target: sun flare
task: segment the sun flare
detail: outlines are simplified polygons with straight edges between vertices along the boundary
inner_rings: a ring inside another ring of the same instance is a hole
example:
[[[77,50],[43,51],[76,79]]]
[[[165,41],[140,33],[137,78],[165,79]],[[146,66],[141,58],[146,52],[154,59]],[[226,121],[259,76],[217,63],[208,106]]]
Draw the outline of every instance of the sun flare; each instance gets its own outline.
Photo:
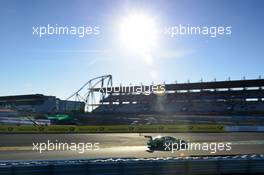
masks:
[[[131,14],[123,19],[121,23],[121,32],[120,30],[121,38],[122,42],[126,48],[135,52],[140,53],[146,54],[146,53],[151,51],[151,50],[157,43],[157,28],[155,20],[145,15],[141,14]]]

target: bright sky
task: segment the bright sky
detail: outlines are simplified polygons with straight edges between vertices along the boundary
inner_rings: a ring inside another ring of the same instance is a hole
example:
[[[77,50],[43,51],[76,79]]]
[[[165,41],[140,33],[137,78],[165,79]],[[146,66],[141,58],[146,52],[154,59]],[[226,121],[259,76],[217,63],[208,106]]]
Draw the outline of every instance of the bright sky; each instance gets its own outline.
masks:
[[[205,0],[158,0],[150,1],[84,0],[71,1],[67,0],[49,0],[43,1],[37,0],[0,0],[0,7],[0,48],[1,71],[0,78],[1,82],[0,95],[25,94],[40,93],[65,98],[70,95],[88,80],[97,76],[108,74],[112,74],[114,83],[135,84],[142,82],[147,84],[154,82],[159,83],[165,81],[166,83],[191,81],[196,82],[203,78],[203,81],[220,80],[226,80],[229,76],[233,79],[240,79],[244,76],[248,78],[256,78],[260,75],[264,76],[264,37],[263,33],[264,23],[264,0],[223,0],[219,1]],[[161,32],[166,26],[176,26],[180,24],[195,26],[232,26],[232,34],[213,38],[206,36],[184,36],[170,37]],[[100,35],[91,35],[84,38],[79,38],[75,36],[45,36],[41,38],[32,34],[32,26],[48,26],[46,24],[68,26],[100,26]],[[133,29],[134,24],[142,26]]]

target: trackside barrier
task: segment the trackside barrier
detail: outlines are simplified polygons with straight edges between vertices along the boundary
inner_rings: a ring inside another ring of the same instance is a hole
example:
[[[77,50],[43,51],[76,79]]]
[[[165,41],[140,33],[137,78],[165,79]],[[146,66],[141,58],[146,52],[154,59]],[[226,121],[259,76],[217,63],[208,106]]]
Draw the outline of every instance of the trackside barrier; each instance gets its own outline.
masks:
[[[143,158],[135,159],[137,158],[107,159],[66,160],[46,161],[13,161],[0,162],[0,174],[3,175],[51,175],[83,175],[87,174],[92,175],[136,175],[134,174],[143,175],[158,175],[162,174],[171,175],[213,175],[226,174],[224,175],[245,174],[263,175],[264,171],[264,159],[263,155],[237,155],[233,156],[200,157],[187,157],[165,158]]]
[[[227,132],[264,132],[264,126],[226,126],[225,129]]]
[[[5,126],[7,125],[0,126],[0,133],[159,133],[164,132],[162,133],[185,132],[225,132],[225,126],[223,125],[208,125],[203,124],[199,125],[115,125],[95,126],[83,126],[65,125],[61,125],[39,126],[32,126],[28,125],[14,126]]]
[[[39,126],[24,125],[16,126],[12,126],[4,125],[0,126],[0,133],[40,133],[172,133],[183,132],[181,133],[188,132],[228,132],[264,132],[264,126],[237,126],[205,124],[197,124],[195,125],[116,125],[94,126],[85,126],[65,125],[61,125]]]

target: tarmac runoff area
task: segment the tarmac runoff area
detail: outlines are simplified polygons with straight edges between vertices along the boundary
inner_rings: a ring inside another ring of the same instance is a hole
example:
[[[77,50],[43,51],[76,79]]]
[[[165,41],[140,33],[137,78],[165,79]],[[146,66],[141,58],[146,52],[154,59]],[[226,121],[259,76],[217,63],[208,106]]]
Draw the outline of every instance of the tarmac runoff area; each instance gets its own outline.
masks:
[[[187,133],[145,134],[135,134],[137,133],[129,134],[1,134],[0,147],[0,160],[35,160],[82,159],[109,158],[124,158],[133,157],[137,158],[158,157],[194,156],[203,155],[225,155],[248,154],[264,154],[264,133],[241,133]],[[145,135],[158,136],[158,135],[165,136],[171,136],[194,143],[231,143],[231,150],[215,151],[217,152],[212,154],[210,150],[203,150],[171,151],[155,151],[152,153],[148,152],[147,143],[148,139],[144,137]],[[68,150],[60,151],[62,150],[44,151],[41,153],[33,147],[33,143],[47,143],[48,140],[53,143],[66,143],[70,144],[73,143],[77,144],[82,143],[89,143],[92,149],[83,152],[79,150]]]

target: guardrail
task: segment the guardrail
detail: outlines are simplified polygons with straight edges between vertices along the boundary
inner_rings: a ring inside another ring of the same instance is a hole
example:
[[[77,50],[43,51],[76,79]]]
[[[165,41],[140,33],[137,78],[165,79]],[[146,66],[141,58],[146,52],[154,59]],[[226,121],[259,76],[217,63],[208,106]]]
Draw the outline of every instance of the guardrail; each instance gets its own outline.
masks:
[[[29,161],[7,162],[0,162],[0,174],[7,175],[11,174],[14,175],[18,174],[21,175],[32,175],[36,174],[40,175],[44,174],[49,175],[49,174],[64,175],[77,175],[81,174],[98,175],[133,175],[138,174],[143,175],[164,174],[168,175],[172,174],[183,175],[196,175],[201,174],[205,175],[224,174],[264,174],[264,155],[243,155],[241,156],[228,156],[206,157],[192,157],[162,158],[118,159],[76,160],[40,161]]]
[[[22,125],[20,126],[8,126],[6,125],[0,126],[0,133],[11,133],[9,134],[16,133],[167,133],[190,132],[211,132],[209,133],[218,132],[264,132],[264,126],[241,126],[221,125],[197,124],[195,125],[192,124],[188,125],[121,125],[89,126],[63,125],[37,126]]]

